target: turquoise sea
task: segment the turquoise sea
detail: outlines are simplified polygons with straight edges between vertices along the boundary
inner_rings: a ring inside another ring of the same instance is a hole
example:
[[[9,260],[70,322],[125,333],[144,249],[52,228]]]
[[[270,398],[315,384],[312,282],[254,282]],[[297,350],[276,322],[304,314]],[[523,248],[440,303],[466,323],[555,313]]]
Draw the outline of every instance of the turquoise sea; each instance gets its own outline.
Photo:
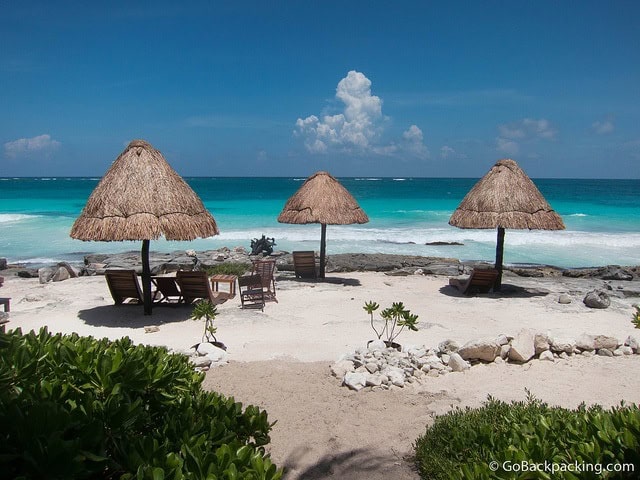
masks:
[[[368,225],[329,226],[327,233],[327,254],[353,252],[410,254],[459,258],[465,260],[494,260],[496,232],[492,230],[463,230],[447,225],[450,215],[477,179],[457,178],[340,178],[341,183],[353,194],[370,218]],[[533,179],[552,207],[563,217],[566,231],[529,231],[507,230],[505,241],[505,263],[548,264],[563,267],[581,267],[611,264],[640,265],[640,180]],[[140,249],[140,242],[82,242],[68,237],[71,227],[100,178],[0,178],[0,257],[7,257],[10,262],[37,265],[63,260],[81,262],[84,254],[90,252],[119,252]],[[166,251],[190,249],[201,250],[239,246],[249,249],[251,239],[264,235],[276,238],[277,250],[319,249],[320,225],[280,225],[276,219],[287,199],[300,187],[305,178],[186,178],[217,221],[221,234],[215,237],[188,242],[153,241],[151,250]],[[437,242],[461,242],[462,246],[429,246],[424,243]]]

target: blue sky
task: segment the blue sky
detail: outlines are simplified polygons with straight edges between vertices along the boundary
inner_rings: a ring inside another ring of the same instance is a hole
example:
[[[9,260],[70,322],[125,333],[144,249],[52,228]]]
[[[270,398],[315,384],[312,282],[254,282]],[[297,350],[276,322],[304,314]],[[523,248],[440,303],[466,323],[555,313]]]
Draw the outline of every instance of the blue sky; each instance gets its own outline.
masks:
[[[640,1],[622,1],[386,2],[380,1],[192,2],[4,1],[0,3],[0,176],[101,176],[130,140],[141,137],[156,146],[179,173],[186,176],[306,176],[321,168],[339,176],[480,177],[500,158],[513,157],[531,177],[640,178]]]

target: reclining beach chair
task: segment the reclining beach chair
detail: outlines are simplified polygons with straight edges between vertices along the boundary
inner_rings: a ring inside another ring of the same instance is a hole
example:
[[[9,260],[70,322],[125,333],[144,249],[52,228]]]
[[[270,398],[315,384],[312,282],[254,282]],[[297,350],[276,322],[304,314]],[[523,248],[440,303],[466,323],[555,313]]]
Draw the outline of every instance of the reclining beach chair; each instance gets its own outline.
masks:
[[[294,271],[296,278],[317,278],[317,270],[314,251],[294,251],[292,253],[293,257]]]
[[[156,286],[156,290],[153,294],[154,303],[165,303],[174,304],[181,303],[183,299],[182,293],[179,288],[177,282],[177,277],[171,276],[156,276],[152,278],[152,283]]]
[[[263,282],[260,275],[245,275],[238,278],[238,283],[240,294],[241,304],[241,308],[259,308],[264,312],[265,298],[263,286]]]
[[[275,260],[255,260],[253,262],[252,275],[258,275],[260,276],[264,293],[264,299],[267,301],[277,301],[276,297],[275,276],[274,278],[276,265]]]
[[[10,302],[11,298],[9,297],[0,297],[0,305],[3,305],[5,313],[10,311]],[[4,277],[0,276],[0,287],[2,286],[4,281]],[[8,320],[4,319],[6,320],[0,320],[0,325],[8,322]]]
[[[110,291],[116,305],[127,304],[144,304],[143,297],[137,275],[134,270],[105,270],[105,278]]]
[[[491,268],[489,269],[476,269],[472,270],[470,276],[466,279],[462,279],[453,278],[449,279],[449,285],[453,286],[466,295],[469,295],[477,293],[488,293],[493,287],[498,276],[498,270]]]
[[[228,299],[228,295],[221,295],[222,292],[213,292],[211,284],[206,272],[200,271],[177,271],[176,280],[185,303],[190,304],[199,299],[209,300],[213,305],[223,303]]]

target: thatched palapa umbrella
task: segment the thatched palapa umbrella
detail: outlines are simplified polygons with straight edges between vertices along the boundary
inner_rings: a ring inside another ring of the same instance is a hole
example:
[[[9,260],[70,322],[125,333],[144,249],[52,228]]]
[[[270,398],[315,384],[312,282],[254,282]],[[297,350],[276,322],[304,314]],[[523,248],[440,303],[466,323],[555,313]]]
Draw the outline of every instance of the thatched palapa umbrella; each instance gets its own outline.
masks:
[[[289,198],[277,220],[281,223],[303,224],[316,223],[321,223],[320,266],[320,278],[324,278],[325,274],[326,239],[326,225],[364,224],[369,221],[368,217],[350,193],[332,176],[328,172],[320,171],[310,176],[293,196]]]
[[[498,228],[495,267],[500,273],[493,290],[500,290],[502,270],[505,228],[520,229],[560,230],[565,228],[561,217],[553,210],[532,181],[513,159],[502,159],[497,162],[486,175],[477,182],[464,198],[449,220],[449,224],[461,228],[481,229]]]
[[[151,314],[151,279],[149,263],[149,241],[163,236],[168,240],[192,240],[199,237],[206,238],[219,233],[215,220],[205,208],[201,200],[182,178],[172,169],[160,152],[143,140],[133,140],[114,162],[91,194],[80,216],[76,220],[69,235],[73,238],[88,241],[142,241],[142,279],[144,299],[144,314]]]

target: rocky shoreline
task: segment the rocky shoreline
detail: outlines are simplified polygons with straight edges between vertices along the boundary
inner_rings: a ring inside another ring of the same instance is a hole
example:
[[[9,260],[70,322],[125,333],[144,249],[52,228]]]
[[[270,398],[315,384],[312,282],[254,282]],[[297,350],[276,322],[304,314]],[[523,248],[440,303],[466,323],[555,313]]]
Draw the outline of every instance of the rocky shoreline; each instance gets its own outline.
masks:
[[[479,261],[461,261],[454,258],[388,254],[374,253],[347,253],[328,256],[326,268],[327,273],[366,271],[384,272],[390,275],[408,275],[415,274],[452,276],[469,274],[472,269],[480,265],[491,267],[490,263]],[[251,260],[259,257],[253,256],[243,247],[225,248],[204,251],[182,250],[169,253],[151,252],[150,257],[151,270],[154,275],[185,269],[201,268],[205,269],[225,262],[250,264]],[[640,266],[623,266],[613,265],[579,268],[563,268],[547,265],[505,265],[504,271],[515,276],[536,278],[549,277],[585,278],[605,280],[632,281],[640,281]],[[109,254],[96,253],[85,255],[83,264],[70,264],[62,263],[48,267],[54,270],[62,266],[69,271],[70,276],[77,276],[103,274],[106,269],[115,268],[141,270],[140,254],[137,250],[123,253]],[[277,251],[269,256],[276,259],[278,271],[283,272],[294,271],[291,252]],[[6,261],[0,265],[0,270],[8,270],[7,273],[25,277],[38,277],[38,271],[18,265],[7,264]]]

